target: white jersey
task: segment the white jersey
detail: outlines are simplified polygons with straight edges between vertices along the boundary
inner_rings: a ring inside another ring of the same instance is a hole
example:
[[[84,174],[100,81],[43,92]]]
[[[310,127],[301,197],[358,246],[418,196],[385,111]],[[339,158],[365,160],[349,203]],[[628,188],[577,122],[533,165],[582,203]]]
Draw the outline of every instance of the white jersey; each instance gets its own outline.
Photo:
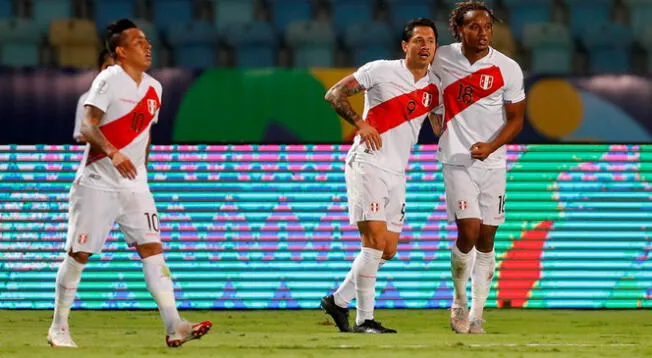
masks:
[[[131,160],[136,168],[138,176],[133,180],[122,177],[108,157],[88,144],[76,176],[76,181],[81,185],[104,190],[119,191],[148,191],[146,163],[146,151],[149,139],[151,124],[157,122],[161,102],[162,88],[160,83],[145,73],[139,86],[119,65],[113,65],[100,73],[94,80],[85,103],[102,110],[105,114],[100,124],[100,128],[107,140]]]
[[[75,115],[75,124],[73,132],[73,138],[77,138],[77,137],[81,136],[81,123],[84,117],[84,104],[88,95],[88,91],[87,91],[80,96],[78,100]]]
[[[473,166],[489,168],[506,168],[506,150],[504,145],[483,161],[471,158],[471,146],[477,142],[489,142],[495,138],[506,122],[504,104],[521,102],[525,99],[522,69],[516,62],[498,51],[490,47],[488,55],[471,65],[467,58],[462,54],[460,42],[438,48],[431,69],[440,80],[443,92],[445,130],[439,140],[438,161],[447,164]]]
[[[380,60],[367,63],[358,69],[353,75],[359,83],[365,90],[365,96],[363,118],[379,132],[382,142],[381,149],[374,151],[368,149],[357,134],[353,144],[347,155],[347,162],[356,161],[365,162],[388,171],[402,174],[406,169],[413,144],[417,143],[420,130],[427,114],[440,104],[440,92],[437,79],[431,72],[415,83],[413,74],[407,68],[404,60]]]

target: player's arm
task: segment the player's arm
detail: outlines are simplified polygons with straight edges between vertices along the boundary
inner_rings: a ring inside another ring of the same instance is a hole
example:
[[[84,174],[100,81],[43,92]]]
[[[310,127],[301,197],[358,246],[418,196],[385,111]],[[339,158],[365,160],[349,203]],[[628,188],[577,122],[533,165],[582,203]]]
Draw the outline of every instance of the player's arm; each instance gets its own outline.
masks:
[[[95,106],[89,105],[85,105],[85,115],[81,124],[81,133],[91,145],[95,149],[100,151],[110,158],[114,166],[120,173],[124,177],[130,179],[135,179],[137,174],[134,164],[111,143],[109,142],[100,129],[101,120],[104,116],[104,112]]]
[[[525,100],[523,100],[516,103],[509,103],[504,105],[506,117],[506,123],[492,142],[486,143],[475,143],[471,149],[471,154],[473,158],[482,160],[486,159],[489,155],[502,146],[512,141],[518,134],[521,130],[524,124]]]
[[[382,141],[380,135],[374,127],[362,120],[362,118],[353,108],[349,100],[350,97],[364,90],[364,88],[353,75],[348,75],[329,89],[325,95],[325,99],[343,119],[357,128],[362,140],[367,146],[371,150],[379,149],[382,145]]]
[[[75,113],[75,124],[73,132],[73,136],[77,143],[85,143],[87,142],[83,135],[81,135],[81,123],[83,119],[84,115],[83,96],[79,99]]]
[[[430,122],[433,132],[437,137],[441,137],[443,133],[444,129],[444,121],[442,111],[443,113],[443,105],[440,105],[428,113],[428,118]],[[442,102],[440,98],[440,103]]]

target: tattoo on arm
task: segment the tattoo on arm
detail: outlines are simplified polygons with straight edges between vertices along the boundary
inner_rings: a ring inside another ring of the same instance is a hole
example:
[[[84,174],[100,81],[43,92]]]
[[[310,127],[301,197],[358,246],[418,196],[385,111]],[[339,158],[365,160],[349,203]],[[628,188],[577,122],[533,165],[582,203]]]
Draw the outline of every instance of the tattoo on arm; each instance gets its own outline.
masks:
[[[104,112],[97,107],[86,105],[84,110],[85,114],[81,124],[81,133],[91,145],[95,149],[102,151],[105,155],[109,156],[116,152],[117,150],[114,145],[109,142],[100,129],[100,122],[104,115]]]
[[[348,98],[360,92],[364,89],[355,78],[352,74],[341,80],[328,90],[324,99],[331,104],[331,105],[340,116],[349,123],[356,126],[358,121],[362,120],[361,116],[354,110]]]

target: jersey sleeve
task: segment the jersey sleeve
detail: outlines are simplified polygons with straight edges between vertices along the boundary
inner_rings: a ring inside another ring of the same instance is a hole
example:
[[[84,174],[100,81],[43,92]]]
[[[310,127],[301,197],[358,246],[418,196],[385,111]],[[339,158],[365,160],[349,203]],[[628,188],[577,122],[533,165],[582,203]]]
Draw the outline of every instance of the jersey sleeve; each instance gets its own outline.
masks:
[[[525,100],[524,82],[524,78],[523,73],[519,65],[515,62],[510,64],[511,65],[508,72],[508,78],[506,79],[506,83],[504,95],[504,103],[516,103]]]
[[[112,96],[112,90],[110,82],[103,74],[106,72],[102,72],[93,82],[87,98],[83,105],[90,105],[95,107],[105,112],[106,112],[109,106]]]
[[[73,138],[77,138],[77,137],[81,136],[81,123],[83,119],[84,115],[84,104],[87,97],[87,93],[83,93],[80,97],[77,103],[77,105],[75,115],[75,123],[73,133]]]
[[[383,61],[374,61],[366,64],[360,67],[353,75],[361,86],[366,89],[370,89],[376,84],[377,80],[377,71]]]

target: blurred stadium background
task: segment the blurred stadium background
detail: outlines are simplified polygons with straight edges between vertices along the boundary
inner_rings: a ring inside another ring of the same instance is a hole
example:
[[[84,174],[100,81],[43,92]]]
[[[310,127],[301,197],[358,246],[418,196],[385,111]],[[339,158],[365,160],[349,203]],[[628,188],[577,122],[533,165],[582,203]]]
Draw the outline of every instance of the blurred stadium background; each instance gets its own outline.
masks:
[[[320,297],[333,290],[342,279],[359,247],[356,231],[347,224],[342,160],[354,129],[339,118],[322,99],[327,88],[367,60],[399,57],[401,25],[408,19],[421,15],[438,20],[441,44],[452,41],[446,25],[453,0],[148,0],[0,0],[0,305],[0,309],[51,309],[54,279],[66,233],[68,191],[83,148],[71,144],[75,107],[78,97],[90,87],[105,25],[120,17],[135,18],[154,44],[155,67],[149,72],[163,83],[163,107],[158,125],[154,126],[150,181],[160,211],[162,232],[181,307],[197,309],[237,309],[316,308]],[[504,23],[496,25],[494,46],[518,60],[525,70],[528,99],[526,126],[509,150],[507,221],[497,237],[498,269],[489,307],[559,308],[649,308],[652,304],[652,144],[652,4],[652,0],[488,0]],[[448,248],[456,236],[455,227],[446,223],[441,168],[434,158],[436,140],[425,125],[409,169],[407,226],[396,258],[379,273],[378,306],[385,308],[448,308],[452,297]],[[75,307],[94,309],[154,308],[145,287],[136,253],[126,248],[117,232],[112,233],[104,255],[93,258],[84,275]],[[357,96],[353,104],[361,111],[363,98]],[[46,332],[46,319],[35,330]]]

